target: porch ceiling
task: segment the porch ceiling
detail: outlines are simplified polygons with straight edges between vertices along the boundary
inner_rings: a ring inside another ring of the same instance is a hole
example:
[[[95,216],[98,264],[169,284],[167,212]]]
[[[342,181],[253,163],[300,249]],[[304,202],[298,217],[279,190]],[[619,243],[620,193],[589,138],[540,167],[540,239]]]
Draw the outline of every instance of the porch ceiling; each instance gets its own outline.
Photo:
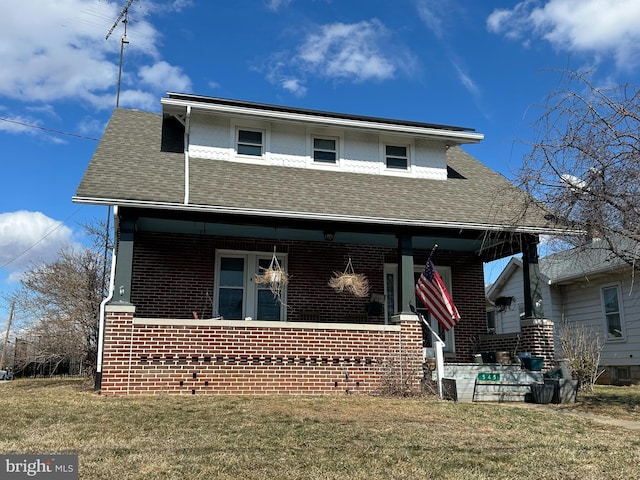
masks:
[[[411,235],[413,247],[417,249],[431,249],[436,243],[441,250],[468,252],[476,252],[485,262],[520,252],[520,236],[508,235],[498,236],[493,231],[489,237],[480,232],[471,230],[449,229],[402,228],[382,225],[365,225],[347,222],[297,221],[289,219],[267,219],[260,217],[248,218],[190,212],[174,212],[163,210],[143,210],[127,208],[120,208],[121,217],[137,217],[136,229],[143,231],[191,234],[238,238],[255,238],[275,240],[312,241],[325,242],[325,232],[333,233],[332,243],[372,245],[394,247],[398,245],[397,235]]]

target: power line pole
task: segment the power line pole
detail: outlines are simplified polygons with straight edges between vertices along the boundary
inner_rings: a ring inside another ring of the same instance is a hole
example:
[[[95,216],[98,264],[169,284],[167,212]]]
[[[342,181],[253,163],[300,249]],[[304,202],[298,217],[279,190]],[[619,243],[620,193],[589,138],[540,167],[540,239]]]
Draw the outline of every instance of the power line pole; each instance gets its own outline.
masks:
[[[0,369],[4,369],[3,368],[5,364],[6,353],[8,345],[9,334],[14,313],[15,302],[11,302],[10,314],[8,320],[3,347],[2,352],[0,359]]]

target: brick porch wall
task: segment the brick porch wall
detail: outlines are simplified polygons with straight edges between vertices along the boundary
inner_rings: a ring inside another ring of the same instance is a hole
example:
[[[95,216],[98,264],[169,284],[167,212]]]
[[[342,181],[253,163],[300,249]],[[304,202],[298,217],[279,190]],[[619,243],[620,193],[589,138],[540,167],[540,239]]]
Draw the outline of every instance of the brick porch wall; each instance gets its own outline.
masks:
[[[543,319],[524,319],[521,323],[521,332],[517,333],[486,335],[480,335],[478,345],[478,352],[489,351],[506,351],[511,353],[516,352],[516,353],[527,352],[536,357],[541,357],[544,359],[543,366],[544,370],[554,368],[554,325],[551,320]]]
[[[277,251],[288,254],[288,272],[291,277],[287,293],[287,319],[296,322],[301,311],[316,310],[320,312],[321,322],[330,323],[348,322],[351,315],[365,312],[369,298],[357,298],[347,294],[336,294],[327,284],[334,271],[342,271],[350,257],[357,271],[367,276],[372,294],[384,294],[384,263],[398,263],[397,249],[389,247],[305,241],[280,241],[147,232],[136,232],[135,242],[131,301],[135,304],[137,316],[148,318],[190,319],[195,309],[203,319],[211,316],[214,280],[214,262],[216,249],[258,251],[271,252],[276,245]],[[453,252],[439,249],[436,260],[438,266],[450,266],[452,275],[452,297],[463,319],[455,328],[455,354],[446,356],[449,362],[471,362],[478,336],[486,332],[486,312],[482,261],[472,252]],[[423,266],[430,252],[415,249],[414,264]],[[384,317],[370,317],[366,323],[384,323]]]
[[[404,321],[399,325],[342,325],[235,321],[146,319],[134,318],[134,307],[107,306],[101,392],[105,395],[149,394],[324,394],[373,393],[379,388],[385,374],[384,361],[403,359],[403,368],[416,374],[411,376],[411,388],[419,388],[422,354],[420,325],[415,321]]]

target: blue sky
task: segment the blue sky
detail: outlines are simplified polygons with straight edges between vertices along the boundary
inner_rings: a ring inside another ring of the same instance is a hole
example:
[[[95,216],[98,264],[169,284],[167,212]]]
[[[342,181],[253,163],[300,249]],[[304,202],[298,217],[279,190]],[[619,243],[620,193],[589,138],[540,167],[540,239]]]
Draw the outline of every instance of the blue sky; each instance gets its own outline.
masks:
[[[203,0],[134,0],[129,12],[119,106],[159,112],[161,97],[168,91],[192,93],[290,106],[471,127],[486,136],[482,143],[465,147],[466,151],[509,178],[513,178],[532,137],[531,124],[540,114],[545,95],[561,84],[561,70],[594,69],[595,83],[638,83],[640,60],[640,3],[636,0],[534,0],[512,1],[413,0],[244,0],[230,2]],[[106,217],[106,208],[74,205],[71,199],[115,105],[122,23],[105,39],[128,0],[22,0],[5,4],[0,39],[0,131],[2,177],[0,192],[0,296],[12,291],[21,272],[30,262],[53,258],[62,245],[83,243],[81,223]],[[7,305],[0,305],[0,332],[8,316]],[[497,276],[501,266],[489,265],[487,278]]]

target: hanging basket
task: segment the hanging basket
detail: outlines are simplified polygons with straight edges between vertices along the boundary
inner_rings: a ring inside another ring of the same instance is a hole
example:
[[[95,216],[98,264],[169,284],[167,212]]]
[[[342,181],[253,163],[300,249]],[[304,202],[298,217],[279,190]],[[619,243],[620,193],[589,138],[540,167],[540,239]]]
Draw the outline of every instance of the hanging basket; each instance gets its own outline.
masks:
[[[346,292],[360,298],[365,297],[369,294],[369,287],[368,280],[364,274],[355,274],[350,257],[344,273],[334,272],[334,276],[329,281],[328,285],[338,293]]]
[[[289,278],[288,274],[281,268],[276,255],[275,248],[274,249],[274,253],[270,264],[268,268],[260,267],[263,273],[254,275],[254,280],[256,284],[265,285],[269,285],[270,290],[278,300],[282,303],[281,297],[282,291],[285,285],[288,284]]]

